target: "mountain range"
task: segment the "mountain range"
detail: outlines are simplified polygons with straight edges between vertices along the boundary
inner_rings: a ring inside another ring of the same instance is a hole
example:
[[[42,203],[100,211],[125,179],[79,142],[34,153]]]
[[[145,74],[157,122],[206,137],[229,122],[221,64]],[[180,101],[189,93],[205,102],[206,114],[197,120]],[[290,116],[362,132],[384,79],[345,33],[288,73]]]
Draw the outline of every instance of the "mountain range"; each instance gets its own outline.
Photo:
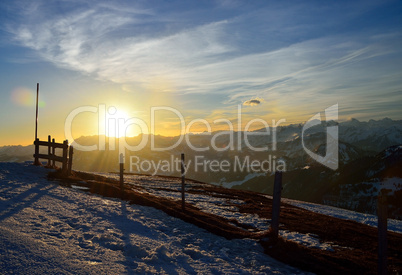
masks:
[[[254,131],[257,135],[248,136],[245,142],[245,132],[215,132],[206,134],[188,135],[187,139],[193,147],[210,149],[202,152],[195,152],[184,139],[173,148],[166,151],[156,151],[151,149],[151,137],[156,148],[168,147],[179,141],[180,137],[151,136],[151,135],[126,138],[126,142],[132,146],[140,144],[142,137],[148,141],[142,150],[135,152],[126,151],[125,172],[151,174],[162,174],[172,176],[180,176],[180,169],[173,169],[173,165],[167,169],[154,169],[157,167],[132,165],[133,156],[140,163],[165,163],[173,164],[173,160],[179,160],[181,152],[185,154],[188,171],[186,177],[230,188],[242,189],[271,194],[275,169],[281,164],[285,172],[283,176],[283,196],[289,198],[327,204],[368,213],[375,213],[378,193],[382,187],[392,190],[389,195],[391,217],[402,218],[402,208],[400,204],[402,197],[401,155],[402,149],[402,121],[385,118],[381,120],[360,121],[353,119],[338,123],[333,121],[324,122],[305,131],[302,137],[304,124],[295,124],[268,129],[264,128]],[[117,172],[119,168],[118,140],[106,138],[105,150],[88,152],[75,150],[73,168],[77,170],[96,172]],[[312,159],[303,148],[302,139],[307,149],[324,157],[326,149],[326,129],[330,126],[338,126],[338,139],[339,168],[334,171],[323,166]],[[27,146],[8,146],[0,147],[0,161],[15,162],[31,160],[34,149],[33,145]],[[99,136],[87,136],[76,139],[75,143],[86,145],[98,144]],[[229,170],[211,169],[210,163],[214,161],[229,163]],[[264,163],[264,167],[255,170],[252,166],[253,161],[258,164]],[[256,152],[250,145],[256,148],[268,147],[268,151]],[[222,149],[218,151],[212,149],[212,145]],[[232,145],[234,150],[222,150]]]

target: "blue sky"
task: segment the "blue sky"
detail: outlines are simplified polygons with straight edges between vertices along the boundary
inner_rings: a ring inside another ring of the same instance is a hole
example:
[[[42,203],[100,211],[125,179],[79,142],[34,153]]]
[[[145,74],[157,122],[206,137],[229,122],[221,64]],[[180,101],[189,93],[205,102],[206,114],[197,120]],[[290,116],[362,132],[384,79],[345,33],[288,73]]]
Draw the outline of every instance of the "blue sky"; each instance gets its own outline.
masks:
[[[200,118],[211,120],[218,118],[235,119],[238,104],[243,104],[243,114],[249,118],[262,118],[266,120],[286,118],[287,123],[299,123],[330,106],[338,103],[340,119],[357,118],[363,120],[385,118],[401,119],[402,112],[402,3],[397,1],[270,1],[128,1],[3,1],[0,5],[0,92],[3,99],[0,104],[2,134],[0,144],[27,143],[33,132],[33,105],[14,98],[22,89],[34,95],[37,81],[41,86],[41,121],[40,134],[45,136],[50,132],[63,139],[64,120],[73,109],[85,105],[107,104],[123,109],[132,116],[149,119],[149,107],[165,105],[176,108],[188,119]],[[75,125],[77,134],[95,134],[92,127]],[[166,120],[164,124],[166,129],[178,123]],[[244,104],[256,99],[260,104]]]

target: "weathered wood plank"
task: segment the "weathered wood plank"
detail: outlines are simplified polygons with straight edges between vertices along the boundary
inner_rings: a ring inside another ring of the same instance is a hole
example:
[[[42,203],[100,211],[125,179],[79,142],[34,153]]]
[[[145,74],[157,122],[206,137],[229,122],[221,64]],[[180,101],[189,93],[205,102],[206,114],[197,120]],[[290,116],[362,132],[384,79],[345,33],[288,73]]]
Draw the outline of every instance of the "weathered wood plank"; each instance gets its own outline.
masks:
[[[49,146],[55,148],[64,148],[65,146],[65,144],[63,143],[56,143],[44,141],[42,141],[38,140],[34,142],[34,145],[40,146],[44,146],[48,147]]]
[[[33,154],[34,158],[43,159],[52,160],[60,162],[63,162],[63,157],[56,156],[54,155],[38,154]]]

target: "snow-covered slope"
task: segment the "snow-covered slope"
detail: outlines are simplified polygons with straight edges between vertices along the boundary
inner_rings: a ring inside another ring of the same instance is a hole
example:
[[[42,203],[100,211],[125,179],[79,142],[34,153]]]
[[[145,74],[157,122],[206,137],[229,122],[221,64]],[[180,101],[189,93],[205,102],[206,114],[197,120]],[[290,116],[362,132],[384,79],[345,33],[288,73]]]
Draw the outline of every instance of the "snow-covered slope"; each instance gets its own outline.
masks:
[[[342,219],[356,221],[370,226],[377,227],[378,222],[378,218],[376,215],[368,214],[361,213],[345,209],[333,207],[333,206],[324,205],[300,201],[288,199],[283,199],[283,201],[292,205],[306,209],[310,211]],[[402,220],[388,219],[388,230],[396,232],[402,234]]]
[[[269,220],[261,218],[256,215],[248,215],[244,213],[239,213],[237,208],[229,205],[234,204],[238,204],[245,203],[241,200],[229,200],[226,198],[213,197],[208,194],[199,193],[199,194],[188,193],[185,200],[208,213],[212,213],[230,219],[236,219],[239,223],[251,225],[261,231],[268,229]],[[181,183],[176,179],[163,178],[153,177],[152,182],[148,182],[144,187],[144,177],[137,175],[125,175],[124,178],[125,183],[141,188],[141,192],[145,192],[160,197],[178,200],[181,198]],[[361,213],[331,206],[317,204],[283,198],[282,201],[308,210],[314,212],[342,219],[355,221],[364,224],[377,227],[377,215]],[[389,219],[389,230],[402,234],[402,220]],[[100,175],[116,179],[120,176],[112,173],[97,173]],[[187,183],[187,186],[194,186],[198,183]],[[272,198],[272,196],[264,195],[268,198]],[[179,192],[171,192],[175,190]],[[168,182],[168,188],[166,185]]]
[[[229,240],[219,237],[197,227],[167,215],[161,211],[152,208],[132,205],[117,199],[108,199],[74,189],[61,187],[57,182],[48,181],[46,176],[49,170],[28,164],[12,163],[0,163],[0,274],[51,274],[64,273],[94,274],[165,273],[171,274],[184,273],[227,273],[231,274],[244,273],[276,273],[281,274],[300,273],[298,270],[281,263],[264,254],[262,248],[256,241],[247,239],[239,240]]]

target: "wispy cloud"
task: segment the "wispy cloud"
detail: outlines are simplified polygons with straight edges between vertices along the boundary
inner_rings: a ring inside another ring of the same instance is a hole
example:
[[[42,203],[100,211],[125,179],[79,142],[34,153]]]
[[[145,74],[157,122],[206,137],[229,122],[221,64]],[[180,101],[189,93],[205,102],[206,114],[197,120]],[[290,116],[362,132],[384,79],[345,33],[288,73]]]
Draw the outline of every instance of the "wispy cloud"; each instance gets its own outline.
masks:
[[[263,99],[259,98],[253,98],[255,99],[245,100],[247,101],[243,102],[243,105],[248,106],[255,106],[261,104],[263,101]]]
[[[327,34],[323,31],[319,32],[315,23],[299,15],[307,9],[302,4],[283,7],[274,4],[272,9],[264,9],[246,13],[240,16],[213,16],[201,21],[203,14],[194,14],[197,20],[174,19],[178,12],[170,14],[148,7],[128,7],[118,3],[111,4],[100,3],[88,6],[82,5],[77,8],[70,7],[62,13],[50,13],[44,5],[28,5],[24,18],[9,28],[18,43],[34,50],[44,59],[58,66],[91,75],[98,79],[121,83],[126,89],[156,90],[181,94],[202,93],[227,95],[221,103],[230,104],[257,105],[260,97],[268,101],[275,100],[284,108],[311,108],[312,104],[318,105],[333,104],[347,95],[353,103],[353,94],[363,90],[370,93],[375,93],[374,89],[381,89],[384,77],[389,77],[392,70],[401,71],[399,46],[402,41],[401,33],[397,31],[388,36],[381,30],[362,33],[351,32]],[[227,9],[239,9],[237,5],[229,5],[223,0],[219,5]],[[332,16],[326,24],[335,24],[343,18]],[[343,19],[357,17],[359,12],[347,12]],[[330,10],[316,7],[314,11],[318,14]],[[394,89],[401,86],[401,82],[395,79]],[[382,63],[381,71],[372,65]],[[153,26],[162,22],[163,28]],[[249,19],[255,25],[246,25]],[[44,13],[53,15],[43,17]],[[296,35],[303,32],[304,37]]]
[[[146,85],[153,81],[155,77],[162,77],[171,79],[185,85],[185,80],[180,75],[187,71],[216,61],[216,56],[230,52],[232,47],[221,40],[225,35],[224,29],[227,22],[223,21],[209,23],[168,35],[155,36],[132,33],[123,36],[118,34],[124,29],[143,22],[136,19],[136,14],[126,12],[116,8],[107,9],[103,6],[83,11],[74,12],[70,14],[64,14],[48,20],[39,21],[34,24],[24,23],[14,29],[15,37],[21,44],[37,51],[42,57],[58,66],[91,74],[101,79],[122,83],[138,83]]]

